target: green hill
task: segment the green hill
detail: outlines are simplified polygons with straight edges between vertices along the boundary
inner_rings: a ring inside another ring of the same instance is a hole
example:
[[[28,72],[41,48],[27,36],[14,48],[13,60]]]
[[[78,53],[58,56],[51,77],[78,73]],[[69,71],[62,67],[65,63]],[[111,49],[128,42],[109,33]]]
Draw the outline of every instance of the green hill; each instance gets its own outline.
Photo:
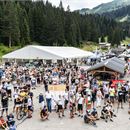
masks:
[[[14,46],[10,48],[6,46],[2,45],[0,45],[0,58],[4,55],[15,50],[19,49],[21,47],[17,46]]]

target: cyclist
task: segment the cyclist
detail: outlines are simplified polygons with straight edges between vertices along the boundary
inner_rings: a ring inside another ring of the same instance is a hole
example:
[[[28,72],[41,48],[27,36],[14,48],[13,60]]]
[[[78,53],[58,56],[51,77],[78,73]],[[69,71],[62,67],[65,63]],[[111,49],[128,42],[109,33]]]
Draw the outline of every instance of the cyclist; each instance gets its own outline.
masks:
[[[28,92],[23,89],[22,89],[20,93],[20,96],[22,104],[21,104],[26,110],[28,103]]]

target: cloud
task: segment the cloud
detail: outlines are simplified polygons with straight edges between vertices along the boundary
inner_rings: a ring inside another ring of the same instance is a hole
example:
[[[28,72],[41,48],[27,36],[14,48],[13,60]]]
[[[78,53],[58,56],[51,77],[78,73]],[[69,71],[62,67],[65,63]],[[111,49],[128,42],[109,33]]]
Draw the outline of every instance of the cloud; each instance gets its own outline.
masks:
[[[84,8],[92,8],[102,3],[106,3],[111,1],[113,0],[62,0],[63,5],[65,9],[66,9],[69,4],[71,10],[74,10]],[[54,5],[58,6],[61,0],[47,0],[49,1]]]

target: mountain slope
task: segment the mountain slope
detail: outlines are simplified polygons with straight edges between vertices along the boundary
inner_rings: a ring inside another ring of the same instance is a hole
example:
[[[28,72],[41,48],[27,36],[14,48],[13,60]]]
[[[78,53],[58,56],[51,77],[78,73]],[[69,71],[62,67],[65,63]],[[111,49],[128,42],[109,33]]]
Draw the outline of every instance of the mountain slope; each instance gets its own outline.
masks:
[[[114,11],[126,6],[130,5],[130,0],[113,0],[113,1],[108,3],[102,4],[94,8],[89,10],[88,9],[84,10],[86,9],[78,11],[81,13],[79,14],[86,14],[84,13],[91,14],[96,13],[101,14],[107,12],[109,12]]]
[[[130,5],[119,9],[115,11],[103,13],[103,15],[116,20],[119,22],[123,22],[130,21]]]

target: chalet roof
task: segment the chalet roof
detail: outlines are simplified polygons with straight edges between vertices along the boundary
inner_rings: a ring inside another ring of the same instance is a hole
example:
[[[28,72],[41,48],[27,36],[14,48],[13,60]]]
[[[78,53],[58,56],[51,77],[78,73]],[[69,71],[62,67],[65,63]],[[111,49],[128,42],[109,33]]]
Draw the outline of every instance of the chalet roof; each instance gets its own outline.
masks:
[[[98,63],[95,65],[87,69],[88,72],[94,70],[99,69],[97,68],[105,67],[110,69],[116,72],[123,74],[124,73],[125,65],[125,61],[118,59],[117,57],[113,57],[113,58],[108,59],[99,63]]]

